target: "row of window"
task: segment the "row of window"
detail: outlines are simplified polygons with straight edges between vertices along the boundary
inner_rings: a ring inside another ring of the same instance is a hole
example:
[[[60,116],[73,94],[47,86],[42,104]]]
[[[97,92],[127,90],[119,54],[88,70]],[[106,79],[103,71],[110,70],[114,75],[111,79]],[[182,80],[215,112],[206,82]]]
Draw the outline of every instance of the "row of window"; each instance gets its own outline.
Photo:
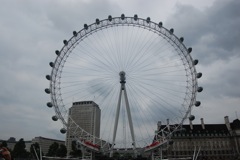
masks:
[[[220,150],[216,151],[212,150],[214,151],[210,150],[200,150],[199,155],[203,156],[208,155],[206,156],[213,155],[232,155],[234,152],[231,150]],[[194,150],[190,151],[173,151],[169,152],[167,151],[163,151],[163,155],[169,154],[174,156],[175,155],[179,155],[190,156],[194,154]]]
[[[192,134],[186,133],[177,133],[172,135],[174,136],[172,137],[182,137],[187,136],[185,137],[192,136],[215,136],[213,137],[220,136],[227,136],[230,134],[224,133],[190,133]]]
[[[73,102],[73,105],[78,105],[89,104],[93,104],[93,101],[82,101],[80,102]]]
[[[226,148],[230,148],[231,146],[230,147],[230,142],[228,141],[219,140],[217,141],[208,141],[204,140],[206,141],[184,141],[180,142],[178,141],[174,142],[173,147],[175,149],[180,149],[178,148],[185,149],[192,149],[192,147],[197,146],[201,146],[203,148],[220,149]]]

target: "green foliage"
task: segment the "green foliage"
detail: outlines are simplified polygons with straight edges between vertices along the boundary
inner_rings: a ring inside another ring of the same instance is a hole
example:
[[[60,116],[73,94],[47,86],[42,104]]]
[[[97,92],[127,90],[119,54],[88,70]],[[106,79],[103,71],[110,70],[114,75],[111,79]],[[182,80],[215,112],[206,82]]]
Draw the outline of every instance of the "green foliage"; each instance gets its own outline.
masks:
[[[120,156],[121,155],[117,152],[114,152],[113,155],[113,157],[118,159]]]
[[[7,143],[8,142],[4,141],[2,142],[2,146],[7,148]]]
[[[45,155],[52,157],[65,157],[67,154],[67,150],[66,146],[62,144],[60,146],[58,143],[54,142],[49,148],[48,153]]]
[[[65,145],[61,144],[60,145],[57,151],[57,156],[60,157],[65,157],[67,154],[67,149]]]
[[[55,142],[49,147],[48,153],[46,155],[48,156],[55,157],[57,152],[57,150],[59,146],[59,144]]]
[[[15,158],[28,158],[30,157],[30,153],[26,151],[25,147],[26,148],[25,142],[23,138],[21,138],[15,145],[13,150],[12,153],[12,157]]]

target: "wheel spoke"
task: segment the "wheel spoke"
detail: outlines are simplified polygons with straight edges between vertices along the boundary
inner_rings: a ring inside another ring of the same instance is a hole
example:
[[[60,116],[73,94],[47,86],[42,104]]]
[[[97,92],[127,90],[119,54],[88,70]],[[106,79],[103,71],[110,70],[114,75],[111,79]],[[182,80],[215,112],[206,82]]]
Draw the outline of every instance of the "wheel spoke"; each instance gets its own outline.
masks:
[[[108,147],[115,143],[115,148],[142,148],[153,141],[157,128],[157,124],[160,120],[165,127],[169,122],[172,128],[165,137],[170,138],[171,134],[181,127],[181,126],[191,113],[192,108],[196,101],[197,83],[197,73],[190,52],[178,37],[173,34],[173,30],[169,30],[153,22],[144,19],[131,17],[113,17],[92,24],[79,31],[74,33],[74,36],[67,41],[57,56],[52,67],[50,86],[51,99],[56,113],[57,118],[61,120],[65,128],[71,128],[70,132],[71,136],[81,138],[90,137],[102,147]],[[84,130],[84,127],[78,125],[70,115],[69,110],[74,102],[80,101],[93,101],[101,108],[101,121],[100,136],[92,135]],[[119,73],[125,73],[124,79],[121,75],[119,80]],[[119,92],[124,95],[119,97]],[[116,122],[116,114],[119,117]]]

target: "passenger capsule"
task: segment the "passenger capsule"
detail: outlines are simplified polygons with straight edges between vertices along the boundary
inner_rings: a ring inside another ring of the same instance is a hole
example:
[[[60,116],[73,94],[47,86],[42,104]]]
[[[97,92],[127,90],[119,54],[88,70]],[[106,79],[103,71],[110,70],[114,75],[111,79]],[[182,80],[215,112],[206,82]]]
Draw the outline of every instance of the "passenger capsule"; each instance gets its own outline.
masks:
[[[148,24],[150,21],[150,17],[146,17],[148,18],[146,20]]]
[[[173,34],[174,33],[174,29],[172,27],[170,30],[170,34]]]
[[[57,49],[55,52],[57,56],[60,54],[60,53]]]
[[[180,39],[181,44],[184,40],[184,38],[182,36]]]
[[[52,120],[54,121],[57,121],[58,119],[58,117],[56,116],[52,116]]]
[[[191,53],[192,52],[192,48],[190,48],[192,47],[188,48],[188,53]]]
[[[193,61],[193,65],[197,65],[198,64],[198,60],[197,59]]]
[[[198,73],[197,74],[197,78],[201,78],[202,77],[202,73],[200,72]]]
[[[67,45],[68,43],[68,41],[67,40],[63,40],[64,45]]]
[[[51,93],[50,89],[46,88],[45,91],[48,95],[49,94]]]
[[[124,20],[125,19],[125,15],[123,14],[121,14],[121,19]]]
[[[51,62],[48,64],[52,67],[54,67],[54,63],[52,62]]]
[[[51,102],[48,102],[47,105],[50,109],[52,106],[53,106]]]
[[[138,15],[136,13],[134,16],[134,20],[137,21],[138,17]]]
[[[192,121],[196,118],[195,117],[194,115],[190,115],[189,118],[190,121]]]
[[[76,38],[77,36],[77,32],[75,31],[73,31],[73,34]]]
[[[112,16],[110,14],[108,17],[109,22],[110,21],[112,21]]]
[[[163,24],[162,22],[159,22],[158,26],[160,27],[158,28],[161,28]]]
[[[51,80],[51,76],[50,75],[46,75],[46,79],[49,80]]]
[[[60,129],[60,132],[63,134],[65,134],[67,130],[65,128],[61,128],[63,129]]]
[[[197,107],[201,105],[201,102],[200,101],[196,101],[195,104],[196,108]]]
[[[100,20],[98,19],[96,19],[96,24],[99,25],[100,24]]]
[[[197,90],[198,92],[202,92],[203,91],[203,87],[198,87]]]
[[[84,24],[84,29],[88,30],[86,29],[88,29],[88,25],[86,24]]]

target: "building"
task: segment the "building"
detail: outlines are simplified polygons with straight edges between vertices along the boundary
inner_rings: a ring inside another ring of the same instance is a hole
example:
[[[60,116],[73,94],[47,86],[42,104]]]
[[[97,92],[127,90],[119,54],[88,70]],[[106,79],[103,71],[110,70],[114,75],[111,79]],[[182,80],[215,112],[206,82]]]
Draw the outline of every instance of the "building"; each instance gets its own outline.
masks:
[[[237,119],[230,123],[227,115],[224,119],[226,124],[204,124],[204,120],[201,118],[201,124],[192,124],[192,122],[188,125],[183,125],[183,130],[175,132],[172,136],[173,144],[168,146],[163,152],[164,158],[180,158],[193,157],[194,154],[198,156],[198,160],[239,160],[240,158],[239,154],[240,140],[240,120]],[[163,125],[158,128],[167,128]]]
[[[82,101],[78,102],[73,102],[73,104],[71,108],[69,108],[69,118],[70,116],[72,120],[84,130],[90,134],[94,136],[99,138],[100,136],[100,127],[101,111],[99,107],[95,102],[91,101]],[[72,148],[72,143],[74,136],[73,134],[74,130],[69,127],[67,131],[66,140],[66,144],[68,152],[68,155]]]
[[[48,152],[49,147],[55,142],[59,144],[59,145],[61,144],[65,145],[65,141],[53,139],[42,137],[36,137],[32,139],[32,144],[37,143],[38,143],[41,148],[42,151],[45,156]]]
[[[41,148],[42,151],[45,156],[48,152],[48,150],[50,146],[51,145],[55,142],[59,144],[60,146],[60,144],[64,144],[65,146],[65,141],[53,139],[41,137],[36,137],[31,140],[25,141],[24,140],[26,148],[25,146],[26,151],[30,152],[31,145],[35,143],[38,143]],[[17,140],[13,137],[11,137],[7,140],[4,141],[7,143],[7,147],[11,150],[13,150],[15,146],[18,141],[15,141]],[[0,142],[2,142],[5,140],[0,140]]]

